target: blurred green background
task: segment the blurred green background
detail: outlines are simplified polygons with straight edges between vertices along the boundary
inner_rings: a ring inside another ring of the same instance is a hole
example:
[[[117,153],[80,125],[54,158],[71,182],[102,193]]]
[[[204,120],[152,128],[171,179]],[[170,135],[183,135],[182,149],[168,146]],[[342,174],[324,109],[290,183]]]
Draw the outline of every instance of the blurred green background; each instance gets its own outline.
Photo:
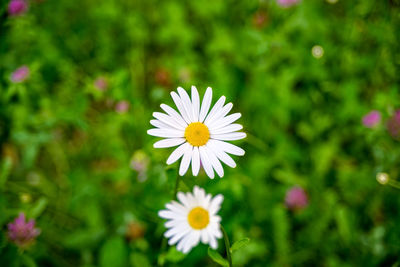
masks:
[[[152,144],[159,139],[146,135],[152,112],[160,110],[160,103],[173,104],[168,93],[178,86],[187,88],[195,84],[202,95],[208,85],[214,89],[214,96],[224,95],[234,103],[234,111],[243,113],[240,122],[249,136],[244,141],[234,142],[246,150],[245,157],[236,157],[237,169],[225,168],[225,178],[211,180],[203,173],[195,179],[188,173],[179,189],[185,192],[197,184],[213,194],[221,193],[225,196],[220,215],[232,242],[249,236],[251,243],[233,255],[234,266],[397,266],[400,249],[400,190],[377,183],[376,174],[385,170],[393,180],[399,176],[400,166],[399,142],[388,134],[384,123],[400,105],[400,0],[333,1],[305,0],[289,7],[282,7],[272,0],[226,1],[130,0],[31,0],[26,15],[10,16],[7,11],[9,0],[0,0],[0,226],[0,266],[139,266],[217,266],[207,255],[207,246],[199,245],[186,256],[169,247],[162,252],[163,221],[156,214],[171,198],[175,181],[175,164],[167,169],[165,162],[172,149],[153,149]],[[21,257],[16,247],[7,238],[7,225],[21,210],[35,220],[42,232],[33,246]],[[292,212],[284,204],[285,192],[294,185],[302,186],[308,193],[309,205],[300,211]],[[373,108],[382,112],[382,122],[373,129],[363,127],[361,118]],[[9,77],[21,65],[29,67],[30,75],[24,82],[13,83]],[[220,239],[219,251],[224,254],[224,244]]]

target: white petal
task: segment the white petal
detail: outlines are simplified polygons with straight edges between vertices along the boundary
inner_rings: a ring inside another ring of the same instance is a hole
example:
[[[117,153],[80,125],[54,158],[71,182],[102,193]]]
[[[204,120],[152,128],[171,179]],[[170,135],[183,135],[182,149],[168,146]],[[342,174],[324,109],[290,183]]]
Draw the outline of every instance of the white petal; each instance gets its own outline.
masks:
[[[210,221],[210,225],[216,223],[214,224],[219,224],[221,221],[221,217],[217,215],[215,215],[215,214],[211,216]],[[184,220],[186,220],[185,218]]]
[[[207,211],[209,207],[209,205],[210,203],[212,198],[211,194],[207,194],[204,199],[203,204],[203,209],[204,207]]]
[[[218,113],[222,108],[222,107],[224,104],[226,99],[225,96],[221,96],[214,106],[213,107],[207,117],[205,121],[203,122],[207,125],[209,125],[210,118],[211,119],[212,119],[214,115]]]
[[[179,201],[173,200],[170,202],[175,206],[185,209],[186,209],[183,204],[178,202]]]
[[[219,120],[216,120],[213,125],[210,125],[210,127],[211,127],[215,130],[222,128],[232,123],[241,117],[241,114],[239,113],[236,113],[229,115]]]
[[[191,241],[188,236],[188,239],[183,246],[182,251],[182,253],[187,254],[192,248],[191,243],[190,243]]]
[[[190,145],[191,144],[185,143],[184,143],[181,145],[173,151],[167,160],[166,164],[167,163],[169,165],[175,162],[183,155],[186,150]]]
[[[182,101],[183,105],[190,120],[192,122],[194,121],[193,110],[191,101],[189,96],[185,90],[181,87],[178,87],[177,89],[180,97]]]
[[[224,174],[223,168],[221,164],[217,158],[212,150],[211,150],[206,146],[205,145],[205,150],[212,166],[219,176],[222,178]]]
[[[200,122],[203,122],[209,110],[212,99],[212,91],[211,87],[208,87],[205,93],[203,98],[200,112],[199,119]]]
[[[171,204],[172,203],[167,203],[166,205],[167,209],[171,210],[172,211],[181,215],[186,215],[187,211],[187,210],[184,206],[180,204],[175,201]]]
[[[198,202],[198,201],[191,192],[187,192],[186,195],[186,200],[187,198],[189,208],[191,208],[195,207],[199,205]]]
[[[217,238],[221,238],[222,237],[222,233],[220,229],[220,224],[218,223],[214,223],[212,224],[211,224],[206,228],[208,232],[209,233],[213,236]]]
[[[243,126],[239,124],[231,124],[225,127],[214,130],[210,126],[210,133],[215,135],[216,134],[222,134],[234,132],[243,129]]]
[[[220,228],[218,228],[215,233],[215,236],[218,238],[222,238],[222,236],[223,236],[221,231]]]
[[[183,238],[182,239],[178,244],[177,246],[177,250],[182,252],[186,254],[187,253],[189,252],[191,248],[190,243],[190,241],[189,234],[187,235]]]
[[[202,230],[201,233],[201,240],[203,244],[208,244],[209,239],[208,234],[206,230]]]
[[[217,249],[218,245],[217,241],[215,237],[209,233],[209,243],[211,248],[216,249]]]
[[[190,206],[190,204],[185,193],[181,192],[178,192],[177,195],[178,200],[182,203],[183,206],[184,204],[184,207],[189,208]]]
[[[189,124],[192,122],[189,117],[183,104],[182,100],[178,95],[177,93],[173,91],[173,92],[170,93],[173,100],[178,109],[186,123]]]
[[[182,252],[183,248],[183,245],[186,240],[186,238],[184,238],[180,240],[176,247],[177,250]]]
[[[173,128],[167,124],[164,123],[158,120],[150,120],[150,124],[154,126],[155,127],[162,129],[173,129],[171,130],[175,129]]]
[[[179,219],[169,220],[166,222],[165,222],[164,226],[167,228],[177,228],[177,227],[181,228],[186,224],[187,224],[186,218],[182,218],[184,219]]]
[[[196,185],[195,186],[193,190],[195,198],[197,199],[199,203],[203,201],[205,197],[205,193],[204,189],[201,188]]]
[[[186,223],[188,222],[184,219],[178,219],[180,220],[173,219],[175,220],[169,220],[164,223],[164,226],[168,228],[172,228],[181,227]]]
[[[238,140],[242,139],[246,137],[246,133],[240,132],[232,132],[234,133],[220,134],[211,135],[211,138],[214,139],[227,141],[232,140]]]
[[[177,214],[175,212],[168,210],[162,210],[158,212],[159,217],[166,219],[173,219],[177,217]]]
[[[241,148],[237,146],[223,141],[215,140],[210,140],[210,141],[212,144],[217,146],[222,150],[227,153],[239,156],[243,156],[245,153],[245,151]]]
[[[199,120],[200,104],[200,99],[198,91],[196,87],[194,86],[192,86],[191,89],[191,97],[193,112],[193,116],[194,122],[197,122]]]
[[[191,228],[189,227],[186,228],[181,230],[179,228],[178,231],[170,240],[169,238],[168,244],[171,245],[175,244],[176,243],[180,240],[185,238],[186,237],[189,232],[190,234]],[[173,229],[177,229],[175,228],[171,228],[169,231]],[[165,234],[166,237],[168,230]]]
[[[231,109],[232,109],[233,105],[232,103],[228,103],[216,113],[213,117],[209,119],[208,123],[210,126],[214,124],[214,123],[228,114]]]
[[[199,172],[200,168],[200,156],[198,147],[194,147],[193,151],[192,162],[192,172],[193,176],[197,176]]]
[[[165,139],[158,141],[153,145],[155,149],[156,148],[162,148],[173,147],[181,144],[185,142],[187,140],[184,138],[173,138],[169,139]]]
[[[171,107],[165,104],[161,104],[160,107],[170,116],[175,119],[177,123],[183,127],[186,127],[187,125],[187,124],[180,114],[174,109]]]
[[[183,127],[179,124],[171,117],[163,113],[158,112],[154,112],[153,115],[155,118],[164,123],[168,125],[173,128],[180,130],[184,130],[186,128],[184,127]]]
[[[180,166],[179,171],[179,175],[182,176],[185,174],[189,167],[192,156],[193,147],[190,144],[186,149],[183,156]]]
[[[216,214],[219,210],[221,206],[221,202],[222,203],[224,198],[223,197],[221,194],[219,194],[212,199],[210,204],[209,213],[212,215]]]
[[[199,193],[199,192],[201,189],[198,185],[194,185],[193,189],[193,193],[195,197],[197,197]]]
[[[200,154],[201,162],[205,171],[208,176],[212,179],[214,178],[214,172],[212,168],[212,166],[208,158],[207,154],[205,150],[205,146],[200,146],[199,149]]]
[[[214,152],[218,159],[225,163],[227,165],[233,168],[237,167],[236,166],[236,164],[232,158],[218,147],[219,146],[216,146],[214,142],[211,142],[215,140],[211,140],[205,145],[209,148]]]
[[[199,243],[200,239],[200,231],[194,230],[193,230],[182,240],[182,244],[179,247],[183,253],[187,253],[194,247]],[[178,250],[178,247],[177,248]]]
[[[189,236],[190,240],[190,246],[193,247],[197,246],[200,240],[201,232],[197,230],[198,231],[192,231]]]
[[[151,129],[147,131],[148,134],[154,136],[168,138],[173,138],[184,137],[184,131],[175,130],[171,129]]]

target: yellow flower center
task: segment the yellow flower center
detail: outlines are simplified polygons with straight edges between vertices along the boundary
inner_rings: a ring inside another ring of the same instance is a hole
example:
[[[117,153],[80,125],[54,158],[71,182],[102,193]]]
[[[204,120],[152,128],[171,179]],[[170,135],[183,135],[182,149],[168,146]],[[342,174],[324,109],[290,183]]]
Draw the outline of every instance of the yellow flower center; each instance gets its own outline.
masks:
[[[210,133],[208,127],[204,124],[200,122],[195,122],[190,124],[186,127],[184,136],[189,143],[194,146],[201,146],[205,145],[208,141],[210,137]]]
[[[195,229],[200,230],[206,227],[209,223],[209,215],[208,211],[201,207],[195,207],[189,212],[188,217],[188,221],[190,226]]]

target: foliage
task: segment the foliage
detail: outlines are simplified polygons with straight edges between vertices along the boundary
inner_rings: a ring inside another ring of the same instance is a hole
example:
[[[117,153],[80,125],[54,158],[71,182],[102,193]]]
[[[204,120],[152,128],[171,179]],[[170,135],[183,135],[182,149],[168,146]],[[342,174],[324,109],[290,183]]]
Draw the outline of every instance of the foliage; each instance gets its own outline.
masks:
[[[187,89],[196,84],[202,94],[211,85],[216,95],[225,95],[234,105],[234,111],[242,113],[241,122],[249,136],[239,145],[247,151],[244,157],[236,157],[237,169],[225,168],[225,178],[209,180],[204,173],[195,179],[188,173],[179,189],[185,191],[198,184],[213,194],[221,193],[225,196],[221,211],[222,223],[234,242],[249,236],[249,244],[233,253],[234,266],[390,266],[398,261],[400,249],[400,212],[400,192],[392,187],[379,185],[375,177],[377,172],[386,171],[393,179],[399,176],[399,143],[387,133],[385,122],[400,105],[399,72],[400,2],[396,0],[333,1],[305,0],[291,7],[283,8],[273,1],[82,0],[78,2],[69,0],[31,0],[26,14],[12,17],[7,14],[8,1],[0,0],[0,143],[2,154],[0,165],[0,261],[5,266],[155,266],[162,261],[167,266],[216,266],[202,244],[185,256],[171,248],[162,248],[164,227],[157,213],[170,200],[174,189],[176,164],[166,168],[165,161],[171,149],[153,149],[154,138],[146,135],[152,112],[160,110],[159,103],[172,104],[168,93],[179,85]],[[35,220],[42,232],[33,246],[19,257],[20,252],[7,238],[7,225],[21,210]],[[284,204],[285,192],[295,184],[306,189],[310,204],[301,211],[289,211]],[[383,122],[373,129],[363,128],[360,118],[372,109],[382,111]],[[10,82],[11,72],[23,65],[30,67],[29,79],[19,83]],[[104,77],[108,84],[104,91],[93,85],[98,77]],[[128,101],[128,110],[116,110],[117,102]],[[218,250],[223,254],[224,243],[221,238]]]

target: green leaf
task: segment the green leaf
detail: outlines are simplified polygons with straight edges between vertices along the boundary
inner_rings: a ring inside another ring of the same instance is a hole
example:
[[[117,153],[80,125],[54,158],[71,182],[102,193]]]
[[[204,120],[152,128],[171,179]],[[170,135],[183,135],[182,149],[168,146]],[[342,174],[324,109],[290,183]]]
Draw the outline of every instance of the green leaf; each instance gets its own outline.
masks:
[[[29,213],[30,217],[36,218],[44,211],[46,207],[48,202],[46,198],[44,197],[43,197],[39,199],[32,208]]]
[[[0,255],[2,255],[2,251],[3,249],[7,244],[7,240],[5,236],[1,231],[0,234]]]
[[[176,263],[184,259],[186,255],[183,253],[177,250],[175,246],[174,246],[172,247],[171,247],[165,257],[166,260],[172,262]]]
[[[175,246],[173,246],[167,251],[169,252],[165,252],[159,255],[158,260],[158,264],[159,266],[163,266],[167,261],[174,263],[178,263],[179,262],[185,258],[186,254],[183,253],[177,250]]]
[[[26,254],[22,254],[20,257],[22,264],[22,266],[31,267],[37,267],[36,263],[35,262],[30,256]]]
[[[94,247],[103,238],[105,234],[105,230],[102,228],[98,229],[83,229],[77,230],[66,236],[63,245],[67,247],[68,248],[77,248],[81,249]]]
[[[0,189],[3,189],[10,172],[12,166],[12,162],[11,158],[7,157],[5,157],[5,158],[2,165],[0,173]]]
[[[173,192],[175,185],[177,177],[177,172],[176,168],[171,168],[173,167],[168,166],[165,170],[168,182],[170,184],[171,188],[171,192]]]
[[[274,245],[276,250],[277,260],[279,261],[279,265],[283,266],[284,265],[288,265],[288,260],[290,253],[289,233],[290,231],[290,222],[287,216],[285,208],[281,205],[277,205],[273,210],[273,216],[274,238]]]
[[[218,252],[210,248],[209,246],[208,250],[208,254],[213,261],[221,265],[222,266],[229,266],[229,265],[228,261],[221,256]]]
[[[338,205],[337,209],[336,207],[335,217],[338,228],[338,232],[344,243],[349,243],[352,237],[352,234],[350,222],[349,213],[346,207],[342,205]]]
[[[110,239],[109,239],[102,247],[100,251],[100,266],[104,267],[113,266],[118,267],[122,267],[127,266],[128,262],[128,255],[127,248],[124,241],[121,237],[114,237]]]
[[[231,252],[233,252],[240,249],[245,246],[250,242],[250,239],[248,238],[244,238],[242,239],[237,241],[233,243],[233,245],[231,247]]]
[[[145,254],[138,252],[133,252],[130,256],[130,262],[132,267],[150,267],[152,266],[150,262],[147,258]]]

